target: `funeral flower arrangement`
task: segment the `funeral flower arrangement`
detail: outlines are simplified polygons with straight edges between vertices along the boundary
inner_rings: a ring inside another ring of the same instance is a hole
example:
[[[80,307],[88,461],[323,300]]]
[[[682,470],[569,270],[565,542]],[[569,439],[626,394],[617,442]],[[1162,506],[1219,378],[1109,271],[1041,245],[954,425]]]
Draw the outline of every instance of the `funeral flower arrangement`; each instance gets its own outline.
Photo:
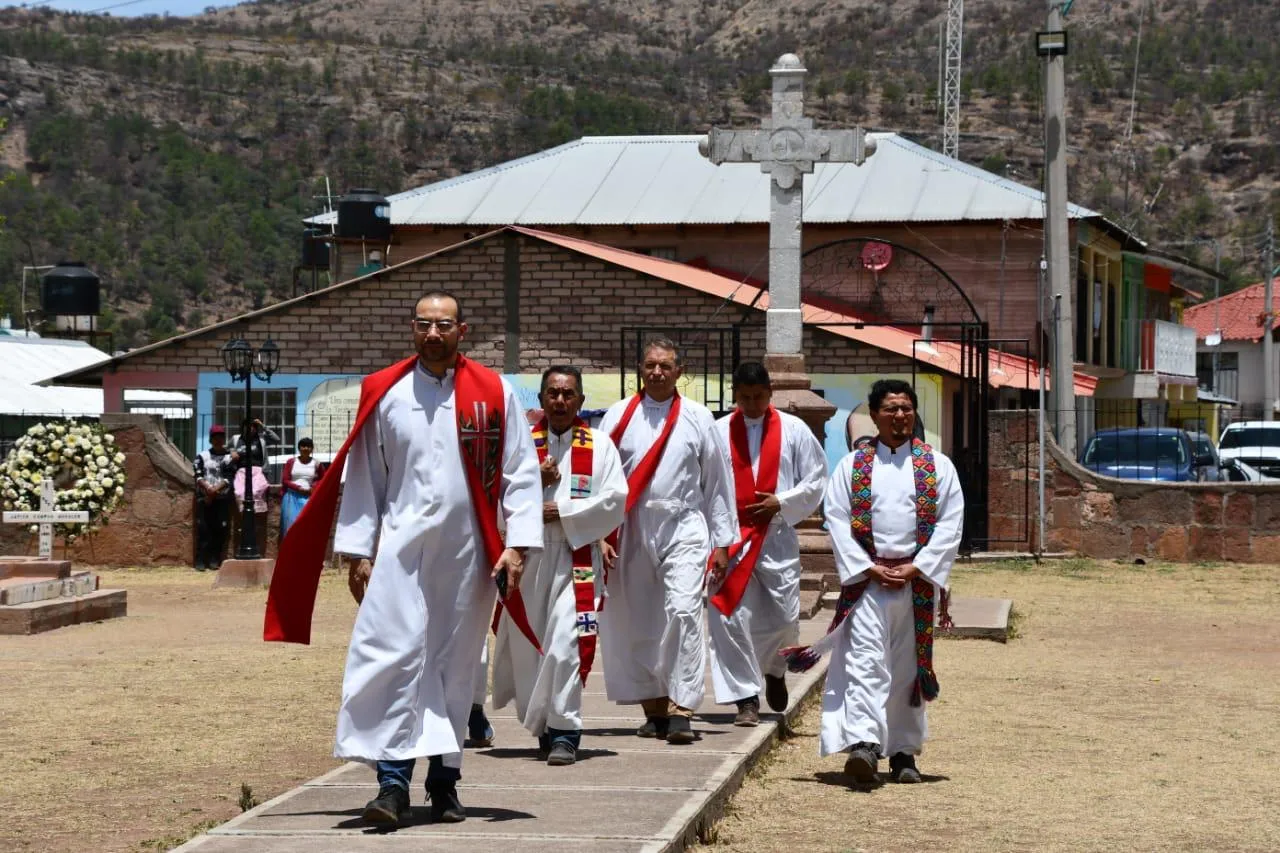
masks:
[[[114,437],[97,424],[81,424],[70,420],[35,424],[14,444],[0,469],[0,492],[5,510],[40,510],[42,482],[51,478],[56,488],[56,510],[88,511],[89,524],[58,525],[58,532],[69,542],[99,527],[123,498],[126,479],[124,468],[125,456],[116,445]]]

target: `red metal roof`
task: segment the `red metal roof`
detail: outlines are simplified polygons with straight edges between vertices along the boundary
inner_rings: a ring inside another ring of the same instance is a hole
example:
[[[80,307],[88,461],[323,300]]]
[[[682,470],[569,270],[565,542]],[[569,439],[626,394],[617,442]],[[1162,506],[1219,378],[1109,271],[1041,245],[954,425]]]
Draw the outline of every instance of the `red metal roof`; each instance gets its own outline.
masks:
[[[1261,340],[1263,316],[1266,310],[1264,303],[1264,282],[1258,282],[1214,300],[1186,309],[1183,314],[1183,324],[1196,330],[1197,338],[1202,340],[1215,331],[1219,323],[1224,340],[1257,342]],[[1273,290],[1280,282],[1280,277],[1273,280]]]
[[[656,278],[693,288],[709,295],[765,310],[768,306],[768,294],[758,286],[686,264],[654,257],[559,234],[511,225],[511,230]],[[806,303],[802,305],[802,321],[831,334],[911,358],[949,373],[961,375],[962,350],[958,344],[944,341],[922,342],[918,333],[890,326],[868,325],[859,328],[851,324],[864,321],[850,313]],[[988,357],[988,377],[990,386],[1029,390],[1038,389],[1038,365],[1032,360],[1003,352],[991,352]],[[1097,383],[1097,378],[1078,372],[1073,376],[1076,396],[1092,396]]]

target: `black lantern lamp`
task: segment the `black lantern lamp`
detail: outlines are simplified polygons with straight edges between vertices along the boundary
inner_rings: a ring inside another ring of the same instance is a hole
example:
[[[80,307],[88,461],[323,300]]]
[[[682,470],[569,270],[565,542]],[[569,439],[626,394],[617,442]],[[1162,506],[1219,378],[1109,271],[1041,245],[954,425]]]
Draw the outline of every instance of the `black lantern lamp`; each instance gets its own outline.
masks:
[[[254,377],[267,383],[279,367],[280,349],[270,338],[256,351],[244,338],[234,337],[220,349],[224,366],[233,382],[243,381],[245,385],[245,427],[240,435],[246,447],[241,460],[244,473],[244,495],[240,542],[236,554],[237,559],[260,559],[262,555],[258,552],[252,491],[252,442],[261,437],[252,437],[247,433],[253,422],[251,404],[251,384]]]

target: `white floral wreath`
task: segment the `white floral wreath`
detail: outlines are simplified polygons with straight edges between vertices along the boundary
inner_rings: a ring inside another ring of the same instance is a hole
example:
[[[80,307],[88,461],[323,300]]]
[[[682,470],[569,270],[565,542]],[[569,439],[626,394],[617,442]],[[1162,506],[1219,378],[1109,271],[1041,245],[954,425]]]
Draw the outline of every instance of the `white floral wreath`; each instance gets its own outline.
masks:
[[[4,509],[32,511],[40,509],[41,485],[45,479],[52,479],[56,487],[56,509],[66,511],[88,511],[89,523],[57,525],[58,531],[68,543],[100,527],[123,498],[126,479],[124,468],[125,456],[115,444],[114,437],[97,424],[81,424],[74,421],[59,421],[33,425],[16,441],[0,469],[0,489]]]

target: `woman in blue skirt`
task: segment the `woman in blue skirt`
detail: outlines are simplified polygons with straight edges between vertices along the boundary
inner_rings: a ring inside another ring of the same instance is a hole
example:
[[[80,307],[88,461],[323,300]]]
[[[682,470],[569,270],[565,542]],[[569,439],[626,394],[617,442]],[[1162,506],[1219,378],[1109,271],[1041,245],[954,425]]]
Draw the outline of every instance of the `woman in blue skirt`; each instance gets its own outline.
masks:
[[[318,462],[312,455],[314,447],[312,440],[308,437],[304,437],[297,443],[298,455],[285,463],[282,475],[283,494],[281,508],[281,536],[282,540],[323,475],[327,463]]]

